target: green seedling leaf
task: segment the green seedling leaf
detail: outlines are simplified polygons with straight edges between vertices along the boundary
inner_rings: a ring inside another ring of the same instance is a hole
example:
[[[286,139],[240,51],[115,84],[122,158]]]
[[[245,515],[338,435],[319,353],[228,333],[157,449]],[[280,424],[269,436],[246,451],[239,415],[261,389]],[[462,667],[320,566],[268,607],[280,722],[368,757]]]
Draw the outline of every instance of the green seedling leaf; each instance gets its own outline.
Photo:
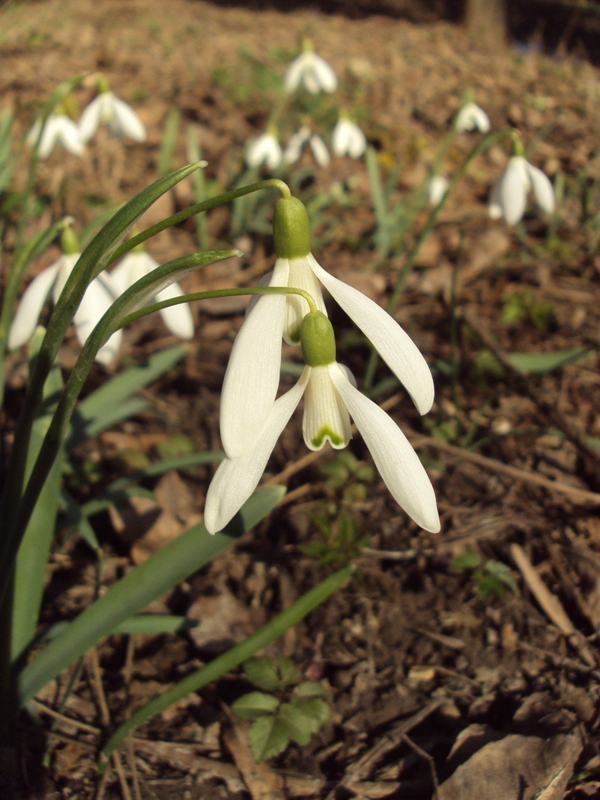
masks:
[[[470,548],[468,548],[465,552],[455,557],[451,560],[450,565],[455,568],[461,570],[473,570],[480,566],[482,559],[478,552]]]
[[[573,363],[584,357],[593,353],[595,351],[584,348],[578,347],[563,350],[539,353],[513,353],[508,355],[510,362],[516,369],[525,374],[545,374],[568,364]]]
[[[318,730],[319,724],[314,718],[306,714],[302,706],[292,703],[283,703],[280,708],[277,716],[284,727],[289,737],[302,746],[308,744],[314,732]]]
[[[291,659],[283,657],[270,658],[266,657],[260,657],[249,660],[244,666],[244,671],[249,681],[260,688],[269,691],[275,691],[297,682],[299,675],[297,668]]]
[[[300,706],[304,714],[313,719],[316,725],[315,730],[317,730],[330,721],[332,715],[331,713],[331,709],[328,702],[321,698],[314,697],[303,701]]]
[[[285,750],[288,744],[289,739],[285,725],[277,717],[269,716],[264,716],[256,720],[250,727],[248,733],[248,738],[251,750],[255,760],[260,762],[277,755]]]
[[[295,697],[299,699],[309,699],[316,698],[329,699],[329,692],[327,688],[321,684],[314,681],[305,681],[297,686],[294,692]]]
[[[511,573],[510,567],[504,563],[494,560],[489,560],[484,566],[484,572],[494,578],[505,587],[509,588],[516,596],[517,592],[517,587]]]
[[[232,710],[240,717],[244,719],[254,719],[265,715],[274,713],[279,706],[279,701],[275,696],[259,692],[251,692],[237,699],[231,706]]]

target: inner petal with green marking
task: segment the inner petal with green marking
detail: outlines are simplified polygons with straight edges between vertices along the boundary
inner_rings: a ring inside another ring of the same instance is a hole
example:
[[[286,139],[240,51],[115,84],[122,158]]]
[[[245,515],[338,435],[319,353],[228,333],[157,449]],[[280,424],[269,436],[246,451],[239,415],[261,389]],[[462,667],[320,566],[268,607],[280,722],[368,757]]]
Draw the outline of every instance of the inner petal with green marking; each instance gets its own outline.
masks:
[[[303,426],[303,434],[307,447],[312,450],[320,450],[328,440],[335,449],[342,449],[347,445],[351,437],[350,418],[347,410],[332,382],[329,373],[329,368],[337,365],[333,365],[315,367],[311,368],[310,376],[305,394],[305,400]]]

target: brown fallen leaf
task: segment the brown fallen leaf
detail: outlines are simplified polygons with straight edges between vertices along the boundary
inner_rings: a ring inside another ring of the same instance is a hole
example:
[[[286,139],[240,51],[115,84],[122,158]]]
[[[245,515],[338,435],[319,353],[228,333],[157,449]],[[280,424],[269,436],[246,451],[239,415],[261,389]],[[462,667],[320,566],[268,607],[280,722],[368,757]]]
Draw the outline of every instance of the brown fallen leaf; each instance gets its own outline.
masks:
[[[231,718],[232,727],[224,733],[224,740],[233,757],[235,763],[244,780],[253,800],[285,800],[283,789],[284,785],[283,778],[272,770],[266,762],[256,763],[249,748],[247,732],[249,723]]]
[[[561,800],[583,745],[580,734],[575,733],[567,735],[559,735],[549,739],[516,735],[509,735],[500,740],[486,744],[457,769],[439,788],[438,800],[535,800]]]

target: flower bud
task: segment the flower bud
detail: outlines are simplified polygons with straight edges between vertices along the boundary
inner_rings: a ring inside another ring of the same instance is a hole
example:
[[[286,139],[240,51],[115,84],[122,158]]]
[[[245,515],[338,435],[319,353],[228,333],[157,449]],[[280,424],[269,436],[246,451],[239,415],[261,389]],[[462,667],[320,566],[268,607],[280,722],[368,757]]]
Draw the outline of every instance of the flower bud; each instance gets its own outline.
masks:
[[[336,348],[333,328],[328,318],[320,310],[305,314],[300,331],[300,339],[303,355],[308,366],[313,367],[326,366],[336,361]]]
[[[310,224],[307,211],[303,203],[295,197],[281,199],[276,203],[273,222],[273,230],[275,249],[278,258],[292,259],[306,256],[310,253],[311,247]]]

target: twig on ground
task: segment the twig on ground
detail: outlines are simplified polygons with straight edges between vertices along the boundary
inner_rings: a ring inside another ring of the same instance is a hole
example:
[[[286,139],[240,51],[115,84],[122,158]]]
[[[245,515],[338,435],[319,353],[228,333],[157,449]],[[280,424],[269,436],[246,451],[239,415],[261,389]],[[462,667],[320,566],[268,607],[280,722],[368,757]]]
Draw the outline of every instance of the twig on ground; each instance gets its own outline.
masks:
[[[558,598],[550,592],[531,563],[525,552],[518,544],[513,543],[510,548],[511,554],[527,585],[548,617],[559,629],[577,651],[588,666],[593,667],[598,666],[588,645],[580,636],[565,611]]]

